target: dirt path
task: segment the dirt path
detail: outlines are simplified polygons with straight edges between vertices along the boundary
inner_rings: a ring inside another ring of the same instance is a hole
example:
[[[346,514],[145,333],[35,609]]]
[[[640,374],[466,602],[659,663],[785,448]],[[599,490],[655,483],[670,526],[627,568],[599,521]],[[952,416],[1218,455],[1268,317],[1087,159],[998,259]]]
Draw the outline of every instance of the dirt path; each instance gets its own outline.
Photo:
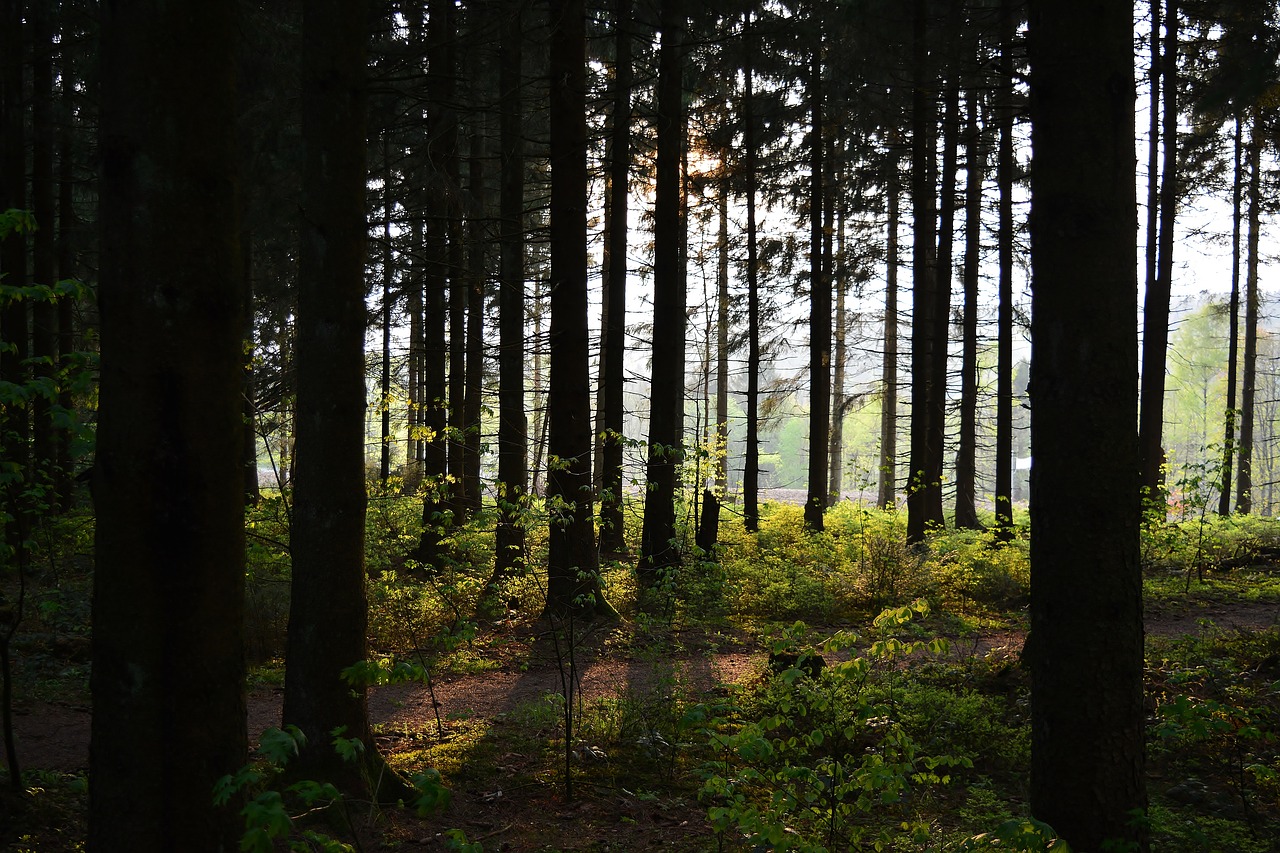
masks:
[[[674,680],[699,692],[746,678],[760,670],[765,655],[743,647],[655,660],[618,651],[597,653],[580,665],[579,689],[584,701],[630,691],[639,696],[670,688]],[[434,687],[441,720],[476,718],[489,719],[562,691],[560,670],[548,650],[535,647],[523,664],[513,661],[497,670],[441,679]],[[87,769],[90,715],[87,707],[32,701],[15,708],[14,722],[20,760],[24,768],[74,772]],[[1259,630],[1280,624],[1280,604],[1203,604],[1193,603],[1149,611],[1146,623],[1148,635],[1166,638],[1200,633],[1204,619],[1223,630]],[[429,692],[420,684],[375,688],[368,701],[374,722],[411,728],[435,726],[436,715]],[[283,692],[281,688],[256,689],[249,697],[248,728],[252,736],[279,723]],[[994,647],[1019,648],[1024,637],[1016,632],[1004,631],[953,641],[952,655],[961,657],[985,653]]]

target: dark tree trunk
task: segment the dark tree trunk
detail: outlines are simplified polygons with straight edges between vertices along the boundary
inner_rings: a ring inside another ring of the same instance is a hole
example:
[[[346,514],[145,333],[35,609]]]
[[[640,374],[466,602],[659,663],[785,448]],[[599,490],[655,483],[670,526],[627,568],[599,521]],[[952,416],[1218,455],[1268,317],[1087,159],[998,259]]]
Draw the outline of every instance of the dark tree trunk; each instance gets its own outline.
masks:
[[[824,228],[824,263],[830,276],[834,276],[836,297],[832,381],[832,413],[828,457],[829,474],[826,505],[833,506],[842,498],[844,465],[843,450],[843,424],[848,405],[845,392],[845,364],[847,357],[847,339],[849,320],[846,301],[849,284],[843,265],[845,229],[845,216],[843,206],[840,211],[838,228],[833,221],[835,202],[835,181],[828,165],[827,211]],[[840,260],[834,268],[832,247],[833,231],[839,242],[835,254]]]
[[[54,154],[55,130],[53,120],[53,49],[52,4],[45,2],[32,3],[29,19],[33,46],[32,91],[32,211],[39,227],[32,236],[32,279],[37,286],[54,286],[56,277],[56,225]],[[53,300],[39,299],[32,304],[32,355],[36,360],[33,377],[54,386],[58,352],[57,306]],[[55,476],[58,437],[52,412],[57,395],[36,394],[32,402],[32,421],[34,464],[39,476],[51,482]]]
[[[759,375],[761,362],[760,345],[760,312],[756,207],[758,176],[756,142],[757,134],[754,99],[753,39],[751,14],[748,10],[744,15],[743,37],[744,41],[744,94],[743,98],[744,164],[746,186],[747,236],[748,339],[745,456],[743,483],[744,527],[749,532],[757,532],[759,525]]]
[[[551,511],[548,551],[548,587],[546,609],[549,615],[613,613],[600,588],[592,506],[591,457],[592,453],[587,282],[587,166],[585,8],[582,0],[552,0],[549,11],[550,39],[550,90],[551,206],[550,235],[551,271],[550,370],[547,496]]]
[[[391,326],[392,322],[394,262],[391,230],[392,208],[389,134],[384,132],[382,150],[384,163],[383,186],[383,227],[382,286],[381,303],[382,353],[380,376],[381,389],[379,407],[381,426],[379,480],[384,490],[389,483],[391,472],[391,453],[392,437],[390,412],[391,390]]]
[[[470,208],[468,246],[469,257],[467,317],[466,382],[464,410],[463,461],[463,494],[466,512],[471,515],[479,512],[482,504],[481,463],[482,400],[484,373],[484,318],[485,280],[487,267],[486,202],[484,167],[486,157],[485,144],[485,121],[479,121],[473,129],[469,159],[469,174]]]
[[[1011,0],[1000,0],[1001,52],[999,63],[999,103],[997,107],[999,134],[997,157],[997,182],[999,189],[998,216],[998,245],[997,374],[995,470],[995,527],[1001,539],[1010,539],[1013,533],[1013,496],[1012,487],[1014,460],[1013,447],[1013,186],[1014,181],[1013,122],[1013,56],[1016,27]]]
[[[1264,138],[1260,117],[1256,113],[1252,118],[1249,158],[1250,177],[1248,190],[1249,206],[1247,241],[1245,296],[1245,321],[1241,391],[1241,412],[1239,454],[1239,468],[1236,493],[1236,512],[1247,515],[1252,509],[1252,465],[1255,412],[1257,351],[1259,310],[1259,294],[1258,283],[1261,194],[1260,190],[1261,160]]]
[[[1226,409],[1224,415],[1224,438],[1218,514],[1224,517],[1231,512],[1232,478],[1232,465],[1235,448],[1235,428],[1238,412],[1235,406],[1237,396],[1239,325],[1242,195],[1243,166],[1242,120],[1237,114],[1234,125],[1234,162],[1232,192],[1232,263],[1231,286],[1229,301],[1229,330],[1226,399]]]
[[[941,493],[941,447],[933,446],[934,360],[940,356],[941,343],[935,339],[937,325],[935,317],[937,302],[936,257],[936,132],[933,65],[929,58],[928,13],[925,0],[915,0],[913,18],[912,147],[913,253],[912,321],[911,443],[907,502],[908,510],[907,537],[910,542],[921,542],[929,529],[943,525]]]
[[[4,0],[0,7],[0,153],[0,211],[11,209],[27,210],[23,74],[23,3],[19,0]],[[26,361],[29,355],[28,301],[13,299],[0,305],[0,380],[24,386],[27,376]],[[28,469],[30,454],[29,410],[25,407],[14,405],[0,409],[0,432],[6,447],[6,459],[24,471]],[[0,242],[0,271],[7,287],[21,287],[27,285],[27,249],[24,234],[13,232]],[[10,545],[15,545],[10,525]]]
[[[359,0],[307,0],[303,7],[302,138],[306,141],[302,181],[301,249],[298,285],[296,451],[291,539],[292,579],[287,643],[283,723],[298,726],[308,740],[293,766],[298,778],[327,780],[357,797],[388,796],[395,776],[384,772],[371,732],[364,685],[345,682],[341,670],[367,659],[364,535],[367,498],[365,487],[365,369],[363,348],[366,323],[364,276],[367,238],[365,215],[366,157],[365,116],[366,8]],[[335,729],[364,743],[364,765],[345,761],[330,744]]]
[[[1140,487],[1147,500],[1163,501],[1165,455],[1162,441],[1163,413],[1166,382],[1166,358],[1169,336],[1169,319],[1176,207],[1177,153],[1177,78],[1178,22],[1176,0],[1166,0],[1164,17],[1165,33],[1163,58],[1163,113],[1162,130],[1163,158],[1160,190],[1159,233],[1157,274],[1147,288],[1143,311],[1143,324],[1140,421],[1141,475]]]
[[[427,164],[425,178],[434,190],[425,194],[438,208],[428,219],[424,255],[424,320],[422,425],[423,457],[423,528],[416,556],[428,572],[438,571],[442,556],[443,540],[452,521],[448,475],[447,345],[446,338],[448,275],[448,216],[438,201],[449,194],[447,161],[452,157],[457,132],[451,107],[453,84],[449,43],[453,36],[449,0],[430,0],[427,33]]]
[[[241,291],[243,318],[242,331],[242,430],[243,434],[242,463],[243,484],[246,506],[256,506],[261,498],[258,477],[256,387],[254,368],[255,348],[255,330],[253,244],[251,231],[246,227],[242,232],[241,244],[242,262]]]
[[[946,436],[947,400],[954,232],[960,127],[959,75],[954,67],[949,70],[944,85],[943,147],[939,202],[939,225],[933,318],[929,413],[928,417],[930,458],[933,467],[929,469],[930,482],[937,480],[937,514],[942,517],[942,483]],[[958,24],[954,13],[948,30],[954,31]]]
[[[722,496],[728,488],[729,392],[730,320],[729,265],[729,179],[726,171],[719,183],[718,214],[719,221],[717,297],[717,322],[716,404],[715,427],[715,482],[717,493]]]
[[[812,48],[807,86],[810,116],[810,192],[809,197],[810,253],[810,359],[809,363],[810,393],[808,493],[804,511],[805,526],[812,531],[823,531],[827,494],[828,457],[831,419],[831,354],[832,326],[830,281],[824,274],[822,259],[823,240],[824,162],[821,23],[816,20],[810,23],[818,29],[817,42]]]
[[[626,549],[623,514],[624,486],[623,467],[626,307],[629,177],[631,153],[631,93],[632,83],[631,0],[616,0],[614,8],[615,57],[610,134],[608,260],[605,294],[607,311],[603,328],[601,383],[602,411],[600,494],[600,525],[601,551],[621,555]]]
[[[423,246],[421,218],[412,214],[408,224],[409,236],[409,254],[406,308],[409,318],[407,389],[408,404],[406,453],[405,492],[410,493],[416,490],[422,480],[423,442],[420,435],[423,425],[424,321],[424,278],[421,258]]]
[[[887,224],[886,253],[886,288],[883,330],[883,354],[881,380],[880,456],[878,470],[878,491],[877,506],[884,511],[896,504],[898,334],[898,236],[900,188],[897,153],[891,148],[886,166]]]
[[[247,754],[243,637],[244,524],[241,461],[242,340],[233,58],[237,29],[235,4],[140,3],[104,5],[101,22],[101,386],[93,485],[97,511],[93,613],[92,724],[90,751],[89,850],[234,850],[244,827],[236,807],[214,808],[213,783],[245,764]]]
[[[1133,176],[1134,146],[1132,4],[1115,0],[1093,3],[1087,16],[1070,4],[1032,0],[1030,18],[1032,151],[1031,181],[1032,313],[1031,421],[1032,455],[1031,627],[1027,650],[1032,678],[1031,810],[1077,850],[1099,851],[1107,840],[1133,842],[1145,850],[1146,834],[1133,812],[1145,813],[1142,586],[1138,541],[1136,409],[1136,194]]]
[[[986,166],[986,152],[982,131],[979,125],[979,96],[972,91],[969,96],[968,136],[966,144],[965,249],[963,276],[962,358],[960,394],[960,428],[956,466],[956,488],[955,523],[957,528],[977,529],[981,528],[976,509],[976,452],[978,373],[978,298],[982,227],[982,188]]]
[[[521,80],[522,74],[522,0],[507,0],[502,5],[501,45],[499,74],[500,102],[500,152],[501,164],[499,214],[500,279],[499,284],[499,412],[497,501],[500,514],[496,532],[495,581],[517,573],[524,564],[524,529],[522,515],[527,499],[527,420],[525,406],[524,360],[525,356],[524,241],[523,233],[524,181]]]
[[[656,118],[657,141],[654,216],[654,309],[653,350],[649,433],[641,560],[638,567],[642,584],[652,586],[664,572],[679,566],[681,549],[676,537],[676,498],[684,454],[683,433],[686,321],[686,289],[681,265],[682,221],[681,160],[684,149],[683,92],[682,88],[684,13],[681,0],[663,0],[660,19],[661,37]]]

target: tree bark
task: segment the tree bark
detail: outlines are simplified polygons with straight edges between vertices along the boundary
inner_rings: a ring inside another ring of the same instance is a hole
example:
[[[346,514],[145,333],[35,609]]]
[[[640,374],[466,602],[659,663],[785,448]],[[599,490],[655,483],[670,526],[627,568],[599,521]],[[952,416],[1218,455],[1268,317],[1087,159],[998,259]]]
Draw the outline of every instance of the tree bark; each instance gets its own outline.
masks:
[[[808,89],[810,120],[810,188],[809,209],[810,231],[810,361],[809,365],[810,393],[808,492],[804,513],[805,525],[811,531],[823,531],[827,494],[828,457],[831,419],[831,354],[832,326],[830,281],[824,274],[822,259],[823,238],[824,162],[821,22],[814,20],[818,32],[817,43],[811,50]]]
[[[836,301],[833,355],[832,390],[832,414],[828,455],[829,473],[827,496],[827,506],[834,506],[840,501],[843,493],[844,460],[843,455],[843,425],[848,406],[845,389],[845,382],[849,318],[846,304],[849,282],[844,265],[845,213],[842,205],[838,219],[838,227],[833,221],[835,202],[835,190],[829,156],[826,224],[824,228],[824,262],[829,275],[834,274]],[[832,238],[838,241],[833,254]]]
[[[1232,482],[1232,466],[1235,447],[1235,429],[1238,413],[1235,406],[1237,391],[1238,365],[1241,239],[1243,160],[1242,132],[1244,127],[1241,118],[1237,113],[1234,124],[1234,162],[1232,186],[1232,255],[1231,289],[1229,300],[1229,319],[1226,404],[1224,415],[1224,438],[1218,514],[1226,517],[1231,510]]]
[[[504,0],[501,9],[502,16],[499,79],[500,91],[500,151],[501,161],[499,227],[500,274],[499,289],[499,415],[497,496],[499,517],[496,533],[495,580],[516,574],[524,565],[524,530],[522,514],[527,502],[528,473],[524,367],[525,350],[524,245],[524,178],[522,104],[522,78],[523,0]]]
[[[1031,627],[1027,650],[1032,680],[1031,813],[1054,827],[1073,849],[1096,851],[1108,840],[1133,842],[1145,850],[1147,835],[1132,813],[1145,812],[1142,587],[1139,547],[1136,351],[1136,193],[1133,175],[1135,130],[1131,3],[1101,0],[1083,10],[1049,0],[1031,0],[1028,50],[1031,64],[1032,163],[1031,167],[1032,327],[1031,429],[1032,455]]]
[[[547,496],[551,513],[549,537],[547,611],[548,616],[612,614],[600,587],[592,505],[591,458],[592,454],[587,285],[587,167],[585,9],[583,0],[552,0],[549,10],[550,40],[550,143],[551,147],[550,308],[551,373],[548,400],[548,453]]]
[[[462,439],[464,508],[468,516],[474,516],[482,508],[482,398],[484,382],[484,313],[488,242],[486,231],[487,207],[484,168],[486,158],[486,122],[481,118],[472,129],[469,157],[469,199],[468,247],[466,357],[466,383],[463,416],[464,432]]]
[[[982,205],[982,189],[986,166],[986,152],[982,131],[979,125],[979,96],[971,90],[968,103],[968,137],[966,143],[965,249],[963,276],[962,358],[960,396],[960,427],[956,467],[955,523],[957,528],[976,529],[981,528],[976,509],[976,480],[978,361],[978,294],[981,257]]]
[[[1178,18],[1176,0],[1166,0],[1164,19],[1165,33],[1163,58],[1163,105],[1162,128],[1163,160],[1160,191],[1159,234],[1157,275],[1147,289],[1143,312],[1143,330],[1141,379],[1140,444],[1142,454],[1140,487],[1146,500],[1163,501],[1165,455],[1162,440],[1170,307],[1176,204],[1177,158],[1177,80]]]
[[[601,435],[600,522],[601,551],[617,555],[625,552],[623,508],[623,470],[626,312],[629,181],[631,151],[632,81],[631,0],[614,0],[615,71],[613,80],[608,211],[609,215],[607,280],[605,286],[607,313],[603,327],[602,364],[603,431]]]
[[[100,270],[101,386],[93,488],[97,511],[93,613],[92,726],[90,750],[89,850],[234,850],[244,827],[235,807],[214,808],[213,783],[245,764],[247,754],[243,637],[244,526],[241,463],[242,302],[240,288],[234,52],[236,5],[136,2],[104,5],[101,22],[101,266]]]
[[[1014,162],[1013,141],[1014,119],[1013,42],[1017,31],[1010,0],[1000,0],[1001,53],[999,64],[999,95],[1002,102],[997,105],[999,130],[997,161],[997,183],[999,187],[998,218],[998,273],[996,438],[995,459],[995,527],[1000,539],[1007,540],[1013,536],[1013,470],[1014,466],[1013,439],[1013,200]]]
[[[302,182],[296,352],[297,388],[293,509],[291,535],[292,577],[282,722],[298,726],[308,740],[290,769],[300,779],[326,779],[357,798],[387,796],[394,776],[385,773],[371,733],[364,685],[343,680],[341,671],[368,658],[364,549],[365,515],[365,377],[366,143],[365,128],[366,6],[358,0],[307,0],[303,7],[302,136],[305,143]],[[345,761],[330,744],[336,730],[365,744],[363,764]]]
[[[896,504],[897,487],[896,472],[897,450],[898,320],[898,238],[900,190],[897,154],[893,150],[891,141],[886,168],[887,221],[886,254],[886,287],[883,329],[883,354],[881,380],[880,456],[878,470],[878,488],[877,507],[884,511]]]
[[[1245,309],[1245,323],[1241,388],[1241,411],[1238,473],[1236,495],[1236,513],[1247,514],[1252,511],[1252,463],[1254,435],[1259,309],[1259,293],[1258,284],[1261,196],[1260,192],[1261,158],[1264,140],[1260,116],[1255,112],[1252,121],[1249,155],[1250,180],[1248,190],[1249,208],[1246,256]]]
[[[654,316],[650,421],[641,559],[638,569],[642,585],[651,586],[680,564],[681,550],[676,534],[676,500],[684,456],[683,426],[686,324],[686,287],[681,264],[682,220],[681,161],[684,149],[683,66],[684,9],[680,0],[663,0],[660,19],[661,37],[656,118],[657,143],[654,212]]]
[[[757,532],[759,525],[759,376],[761,360],[760,347],[760,310],[758,264],[758,244],[756,206],[758,172],[756,144],[757,132],[755,115],[753,41],[751,13],[748,9],[744,14],[743,32],[744,46],[744,89],[743,100],[744,166],[746,185],[747,231],[748,347],[747,370],[745,457],[743,479],[743,505],[744,527],[749,532]]]
[[[717,297],[717,344],[715,442],[713,450],[715,461],[715,486],[718,495],[724,495],[728,487],[729,393],[730,319],[729,270],[730,261],[729,248],[729,178],[726,170],[718,184],[718,215],[719,221]]]

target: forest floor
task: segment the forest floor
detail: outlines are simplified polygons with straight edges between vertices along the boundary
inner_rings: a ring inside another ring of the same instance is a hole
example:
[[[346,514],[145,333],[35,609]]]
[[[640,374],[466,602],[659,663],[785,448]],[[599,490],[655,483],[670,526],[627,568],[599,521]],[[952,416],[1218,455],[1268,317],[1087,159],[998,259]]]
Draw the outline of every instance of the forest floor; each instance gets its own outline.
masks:
[[[429,688],[419,683],[372,688],[368,704],[382,750],[403,770],[437,766],[452,790],[452,802],[443,813],[425,821],[388,809],[364,835],[362,849],[456,850],[443,831],[457,828],[489,850],[700,850],[715,846],[704,808],[690,792],[672,796],[659,760],[632,777],[635,767],[614,766],[591,744],[592,728],[580,729],[573,752],[578,788],[572,801],[564,796],[562,760],[556,758],[556,734],[562,732],[562,710],[568,669],[548,635],[529,623],[498,623],[474,639],[470,670],[441,674]],[[765,671],[767,652],[744,635],[698,631],[667,633],[657,645],[625,623],[590,633],[575,650],[575,700],[580,708],[595,708],[596,727],[606,710],[619,731],[650,715],[661,715],[676,697],[699,699],[724,695],[729,685],[752,683]],[[22,768],[77,776],[87,769],[91,710],[82,696],[16,701],[14,721]],[[1195,636],[1208,629],[1252,631],[1280,625],[1280,604],[1194,595],[1176,600],[1165,598],[1147,609],[1146,628],[1149,637]],[[1025,625],[1007,621],[997,627],[953,632],[948,655],[954,658],[1017,657],[1025,636]],[[250,690],[248,727],[251,737],[279,723],[283,694],[278,671],[266,668]],[[49,838],[36,847],[12,846],[12,850],[77,850],[69,835],[65,846]],[[862,627],[835,625],[828,630]]]

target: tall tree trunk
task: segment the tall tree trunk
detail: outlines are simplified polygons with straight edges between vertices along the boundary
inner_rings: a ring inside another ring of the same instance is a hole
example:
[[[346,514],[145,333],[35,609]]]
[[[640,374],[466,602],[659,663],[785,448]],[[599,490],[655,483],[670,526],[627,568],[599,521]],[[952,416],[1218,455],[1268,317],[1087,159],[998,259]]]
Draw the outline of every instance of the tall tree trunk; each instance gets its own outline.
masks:
[[[1162,129],[1163,159],[1160,192],[1160,224],[1157,275],[1147,290],[1144,304],[1141,383],[1140,444],[1142,455],[1140,487],[1148,500],[1163,501],[1165,455],[1162,439],[1172,271],[1176,206],[1177,154],[1177,80],[1178,18],[1176,0],[1166,0],[1164,19],[1165,33],[1163,58],[1163,106]]]
[[[719,234],[717,246],[718,261],[717,274],[717,343],[715,441],[713,451],[715,455],[715,483],[717,494],[723,495],[728,488],[729,394],[730,320],[729,267],[729,178],[726,170],[722,175],[718,185],[718,206]]]
[[[996,439],[995,458],[995,527],[1000,538],[1008,540],[1013,534],[1013,356],[1013,198],[1014,166],[1013,135],[1014,116],[1013,43],[1017,31],[1010,0],[1000,0],[1001,53],[999,64],[999,103],[997,107],[999,134],[997,157],[997,182],[999,189],[998,216],[998,269]]]
[[[892,149],[891,140],[886,169],[887,223],[886,252],[886,288],[883,330],[883,355],[881,375],[881,400],[880,455],[878,470],[878,490],[877,505],[882,511],[896,505],[898,342],[898,238],[900,185],[897,154]]]
[[[469,156],[469,174],[470,208],[468,246],[469,259],[466,346],[466,383],[464,409],[463,472],[465,508],[468,514],[478,513],[482,507],[481,459],[484,364],[484,309],[488,243],[485,225],[487,214],[487,206],[484,177],[486,122],[482,119],[473,127]]]
[[[92,641],[89,850],[234,850],[244,827],[235,807],[215,808],[211,793],[215,781],[243,765],[247,756],[243,643],[244,529],[241,457],[242,300],[240,290],[234,47],[237,31],[235,4],[136,3],[104,5],[101,20],[100,267],[101,380],[93,490],[97,509]]]
[[[393,298],[393,252],[391,222],[393,210],[391,193],[392,179],[390,160],[389,133],[384,132],[382,150],[384,164],[383,185],[383,238],[381,311],[382,347],[379,412],[381,421],[379,478],[381,486],[385,489],[389,482],[391,473],[391,447],[393,438],[391,428],[391,333]]]
[[[423,238],[421,217],[411,213],[407,226],[409,233],[409,254],[406,308],[409,318],[408,362],[407,369],[407,395],[408,399],[406,457],[405,493],[415,492],[422,480],[423,443],[421,434],[423,426],[424,321],[423,312],[424,278],[422,260]]]
[[[810,193],[809,208],[810,230],[810,400],[808,492],[804,513],[806,527],[812,531],[823,531],[825,510],[827,503],[828,446],[831,420],[831,350],[832,326],[830,281],[824,276],[822,260],[823,236],[824,162],[821,23],[816,20],[811,23],[818,28],[817,43],[812,47],[808,85],[810,116]]]
[[[836,305],[834,315],[835,326],[834,333],[832,388],[832,420],[828,453],[829,471],[827,506],[834,506],[842,498],[844,465],[843,450],[843,425],[848,406],[845,390],[845,382],[849,318],[846,303],[849,281],[844,267],[845,211],[841,204],[837,225],[832,221],[835,207],[835,183],[828,165],[828,177],[827,208],[824,241],[824,263],[835,282]],[[833,236],[838,240],[833,257],[832,246]]]
[[[1104,850],[1104,842],[1128,841],[1145,850],[1146,829],[1133,815],[1145,813],[1142,586],[1138,541],[1136,410],[1136,191],[1133,177],[1134,147],[1132,3],[1109,0],[1091,5],[1087,16],[1072,4],[1031,0],[1028,54],[1031,62],[1032,438],[1031,628],[1027,648],[1032,680],[1031,810],[1076,850]]]
[[[743,35],[744,43],[744,93],[743,97],[744,165],[746,188],[747,229],[748,340],[745,454],[743,481],[744,527],[749,532],[757,532],[759,525],[759,375],[761,363],[760,344],[760,308],[758,266],[758,244],[756,206],[758,175],[756,143],[757,134],[754,98],[753,36],[750,10],[744,13]]]
[[[243,435],[242,466],[245,502],[247,506],[256,506],[261,498],[258,475],[256,386],[254,369],[255,349],[255,326],[253,244],[251,231],[247,227],[242,230],[241,245],[242,268],[241,291],[243,316],[242,333],[242,429]]]
[[[928,420],[932,467],[929,471],[930,481],[938,481],[937,513],[942,516],[942,482],[945,451],[949,349],[951,322],[951,301],[958,149],[960,133],[960,88],[958,71],[952,66],[944,82],[943,151],[939,200],[939,227],[933,317],[931,375],[929,383],[931,394]],[[952,7],[948,29],[954,32],[958,27],[958,4]],[[944,523],[940,517],[938,524]]]
[[[425,177],[436,191],[425,195],[436,202],[437,210],[426,219],[425,265],[423,398],[422,402],[423,480],[423,528],[416,556],[429,572],[439,569],[445,536],[452,522],[448,459],[447,356],[446,334],[448,279],[448,202],[441,206],[438,199],[449,197],[447,161],[452,157],[457,130],[451,107],[453,89],[450,42],[453,36],[450,0],[429,0],[427,35],[428,71],[426,77],[427,103],[427,164]]]
[[[982,131],[979,124],[979,95],[971,90],[968,101],[968,137],[966,143],[965,248],[963,276],[962,358],[960,396],[960,428],[956,466],[955,524],[958,529],[977,529],[981,528],[976,509],[976,474],[978,366],[978,299],[982,222],[982,190],[986,164],[986,153]]]
[[[1255,112],[1252,117],[1251,136],[1249,148],[1249,209],[1247,242],[1245,296],[1245,320],[1241,398],[1241,412],[1239,454],[1239,468],[1236,493],[1236,512],[1247,515],[1252,509],[1252,465],[1255,412],[1259,302],[1258,282],[1261,196],[1260,192],[1261,158],[1264,141],[1261,117]]]
[[[550,43],[551,277],[550,366],[547,496],[552,515],[549,532],[547,614],[561,617],[573,611],[587,616],[613,613],[600,588],[592,505],[591,457],[592,453],[587,284],[587,171],[585,13],[584,0],[552,0],[549,11]]]
[[[0,154],[0,211],[11,209],[27,210],[25,148],[23,38],[23,3],[19,0],[4,0],[0,7]],[[13,299],[0,303],[0,374],[0,380],[22,386],[27,377],[26,361],[29,356],[28,300]],[[30,439],[29,412],[25,406],[13,405],[0,409],[0,434],[6,447],[5,458],[25,472],[28,468],[30,457]],[[0,244],[0,269],[7,287],[24,287],[27,283],[27,250],[24,233],[12,232]],[[10,545],[15,545],[10,524]]]
[[[602,412],[600,492],[600,525],[601,551],[621,555],[626,549],[623,513],[624,485],[623,469],[626,311],[629,179],[631,152],[631,97],[632,81],[631,0],[614,0],[615,62],[611,112],[607,250],[609,259],[605,289],[607,313],[603,327],[601,395],[604,403]]]
[[[499,213],[500,280],[499,285],[499,414],[497,495],[499,516],[496,533],[495,580],[516,574],[524,565],[524,530],[522,514],[527,502],[528,471],[527,454],[527,420],[525,407],[524,180],[522,105],[522,0],[506,0],[502,4],[501,44],[499,76],[500,100],[500,151],[501,163]]]
[[[354,0],[307,0],[303,6],[302,137],[306,142],[302,181],[301,249],[298,286],[296,455],[291,540],[293,572],[287,642],[283,723],[297,726],[308,739],[294,766],[299,778],[328,780],[357,797],[393,798],[405,793],[396,776],[385,769],[371,733],[364,684],[346,682],[341,671],[367,658],[367,608],[365,590],[364,534],[367,499],[365,484],[365,271],[367,232],[365,217],[366,159],[365,77],[368,21],[365,3]],[[350,763],[330,746],[334,730],[364,743],[362,760]]]
[[[1159,197],[1160,131],[1161,83],[1163,72],[1160,41],[1162,0],[1149,0],[1151,23],[1149,42],[1150,55],[1149,78],[1149,112],[1147,162],[1145,255],[1145,289],[1150,292],[1156,288],[1159,233],[1160,202]]]
[[[638,568],[642,585],[651,586],[666,572],[679,566],[681,550],[676,535],[676,501],[684,454],[683,439],[686,321],[686,289],[681,267],[682,220],[681,161],[684,149],[683,66],[684,9],[680,0],[662,0],[660,23],[661,37],[655,123],[657,134],[654,216],[654,342],[662,342],[653,351],[649,433],[641,559]]]
[[[1226,517],[1231,511],[1232,473],[1232,464],[1235,447],[1235,428],[1238,412],[1236,406],[1238,364],[1241,238],[1243,161],[1242,126],[1241,116],[1237,114],[1234,124],[1234,163],[1232,189],[1232,263],[1231,286],[1229,301],[1229,321],[1226,402],[1224,417],[1224,438],[1218,514]]]
[[[67,82],[75,74],[70,51],[62,50],[60,73],[63,81],[58,140],[58,279],[62,280],[78,278],[74,236],[77,220],[74,204],[75,174],[74,165],[73,129],[74,115],[68,103],[70,86]],[[65,511],[72,506],[74,487],[72,451],[74,428],[69,424],[59,430],[57,447],[56,488],[59,506]],[[57,305],[59,365],[62,370],[71,370],[75,363],[76,337],[73,299],[62,298]],[[74,404],[70,383],[63,383],[59,390],[59,404],[64,412],[73,412]]]
[[[38,2],[32,5],[29,19],[33,46],[32,87],[32,211],[39,227],[32,236],[32,278],[35,285],[54,286],[56,276],[56,236],[53,104],[53,55],[54,45],[51,3]],[[54,300],[38,299],[32,305],[32,355],[35,360],[34,377],[56,387],[55,374],[58,361],[57,340],[57,308]],[[52,414],[56,395],[36,394],[32,402],[33,449],[35,470],[50,481],[54,478],[57,452],[57,432]]]
[[[913,243],[911,430],[910,471],[907,500],[908,510],[907,537],[910,542],[920,542],[930,528],[942,525],[940,448],[932,445],[933,431],[931,421],[934,411],[934,359],[939,357],[940,342],[935,340],[937,295],[936,266],[936,129],[934,97],[934,70],[929,57],[928,6],[925,0],[915,0],[913,7],[912,156]]]

